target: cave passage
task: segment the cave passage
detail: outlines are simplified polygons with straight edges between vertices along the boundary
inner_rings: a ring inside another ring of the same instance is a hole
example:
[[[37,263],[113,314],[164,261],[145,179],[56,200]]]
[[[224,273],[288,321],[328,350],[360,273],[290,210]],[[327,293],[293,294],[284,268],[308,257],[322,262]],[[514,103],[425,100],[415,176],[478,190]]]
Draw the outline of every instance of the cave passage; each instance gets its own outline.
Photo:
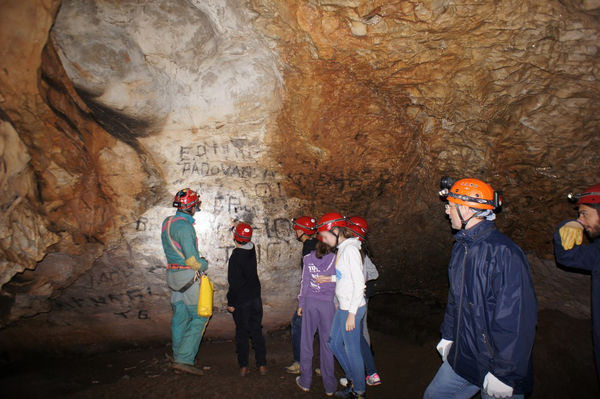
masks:
[[[448,296],[448,266],[455,237],[438,188],[441,176],[482,179],[502,194],[503,203],[494,224],[524,251],[537,297],[538,320],[534,348],[534,397],[599,397],[591,338],[590,273],[556,264],[552,233],[561,222],[578,217],[567,193],[579,193],[600,181],[600,51],[600,1],[522,0],[494,1],[264,0],[215,2],[195,0],[73,0],[34,2],[7,0],[0,14],[0,347],[1,387],[12,397],[109,397],[150,396],[254,397],[266,393],[279,397],[322,396],[322,379],[314,377],[311,392],[304,395],[284,368],[292,362],[290,324],[301,282],[301,243],[295,238],[294,219],[306,214],[317,219],[331,211],[368,220],[368,249],[380,275],[371,288],[368,318],[381,385],[367,388],[369,397],[420,397],[441,364],[436,348]],[[201,205],[193,226],[199,255],[205,258],[214,288],[213,308],[196,364],[207,367],[203,378],[174,373],[169,366],[172,311],[161,234],[163,220],[174,213],[173,195],[187,186],[199,193]],[[244,382],[238,376],[233,339],[235,328],[228,306],[228,260],[233,251],[232,220],[251,224],[260,280],[269,374],[261,377],[255,368]],[[592,245],[589,233],[582,245]]]

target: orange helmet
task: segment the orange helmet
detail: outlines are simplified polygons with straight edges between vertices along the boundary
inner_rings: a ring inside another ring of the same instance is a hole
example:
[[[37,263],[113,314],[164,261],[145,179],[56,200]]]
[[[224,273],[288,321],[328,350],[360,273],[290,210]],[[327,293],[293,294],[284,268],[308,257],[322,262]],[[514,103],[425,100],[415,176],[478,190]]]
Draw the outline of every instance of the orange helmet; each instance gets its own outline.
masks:
[[[467,206],[471,208],[482,209],[488,209],[492,210],[501,205],[501,199],[499,194],[493,190],[491,186],[480,180],[472,178],[466,178],[454,182],[449,190],[447,187],[440,191],[440,195],[446,197],[449,202]]]
[[[239,242],[242,243],[246,243],[250,241],[252,236],[252,232],[253,232],[252,228],[249,224],[242,222],[236,226],[234,233],[234,239]]]
[[[577,194],[569,193],[568,198],[572,200],[577,200],[576,205],[587,204],[600,204],[600,184],[598,184],[590,187],[581,194]]]

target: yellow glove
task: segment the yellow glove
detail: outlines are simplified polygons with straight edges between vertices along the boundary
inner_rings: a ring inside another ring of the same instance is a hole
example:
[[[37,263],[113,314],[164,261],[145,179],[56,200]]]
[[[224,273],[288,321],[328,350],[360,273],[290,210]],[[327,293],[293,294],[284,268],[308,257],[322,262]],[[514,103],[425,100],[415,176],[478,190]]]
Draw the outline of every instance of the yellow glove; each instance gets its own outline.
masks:
[[[205,258],[200,258],[200,261],[197,260],[195,256],[188,257],[185,261],[186,266],[190,266],[193,270],[197,271],[199,270],[203,272],[207,270],[208,266],[208,263]]]
[[[573,248],[575,244],[577,245],[581,245],[583,238],[583,232],[584,228],[579,222],[575,221],[571,221],[563,225],[559,230],[559,234],[561,238],[561,242],[562,246],[565,250],[569,250]]]

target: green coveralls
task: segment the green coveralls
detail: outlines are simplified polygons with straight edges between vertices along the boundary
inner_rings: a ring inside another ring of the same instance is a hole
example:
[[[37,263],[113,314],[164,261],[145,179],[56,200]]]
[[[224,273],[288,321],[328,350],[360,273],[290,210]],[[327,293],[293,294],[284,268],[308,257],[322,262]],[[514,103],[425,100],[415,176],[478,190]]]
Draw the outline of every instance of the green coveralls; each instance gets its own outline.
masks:
[[[173,310],[173,315],[171,325],[174,362],[193,366],[204,331],[208,321],[208,317],[200,317],[197,313],[197,307],[200,285],[198,280],[183,293],[176,291],[183,287],[194,277],[195,271],[189,267],[185,265],[185,260],[193,256],[199,261],[203,263],[201,271],[205,271],[207,267],[206,262],[200,256],[197,249],[197,239],[194,227],[194,217],[178,210],[171,223],[170,232],[173,241],[185,258],[181,257],[172,245],[168,235],[167,223],[171,216],[165,219],[162,226],[161,239],[168,265],[167,272],[167,283],[171,291],[171,303]]]

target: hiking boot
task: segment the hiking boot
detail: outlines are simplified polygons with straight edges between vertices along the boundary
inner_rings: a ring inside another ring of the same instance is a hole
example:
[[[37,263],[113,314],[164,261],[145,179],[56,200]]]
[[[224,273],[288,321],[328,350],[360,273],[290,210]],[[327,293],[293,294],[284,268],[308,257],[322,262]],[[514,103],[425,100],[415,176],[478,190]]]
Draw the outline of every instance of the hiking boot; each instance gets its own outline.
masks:
[[[202,370],[191,365],[184,364],[180,363],[174,363],[173,362],[172,367],[175,371],[183,372],[199,376],[205,375],[204,374]]]
[[[291,364],[291,365],[286,367],[285,369],[287,373],[294,374],[300,374],[300,366],[299,362],[295,361]]]
[[[373,374],[366,377],[366,384],[370,386],[376,386],[381,384],[381,380],[378,374],[379,373],[373,373]]]
[[[241,367],[240,370],[240,376],[243,377],[247,376],[250,372],[250,371],[249,367]]]
[[[299,381],[300,380],[300,376],[298,376],[295,378],[296,384],[301,390],[305,392],[309,392],[310,390],[311,389],[302,386]]]
[[[264,365],[260,366],[259,367],[259,373],[262,377],[263,376],[267,375],[268,371],[267,367]]]

